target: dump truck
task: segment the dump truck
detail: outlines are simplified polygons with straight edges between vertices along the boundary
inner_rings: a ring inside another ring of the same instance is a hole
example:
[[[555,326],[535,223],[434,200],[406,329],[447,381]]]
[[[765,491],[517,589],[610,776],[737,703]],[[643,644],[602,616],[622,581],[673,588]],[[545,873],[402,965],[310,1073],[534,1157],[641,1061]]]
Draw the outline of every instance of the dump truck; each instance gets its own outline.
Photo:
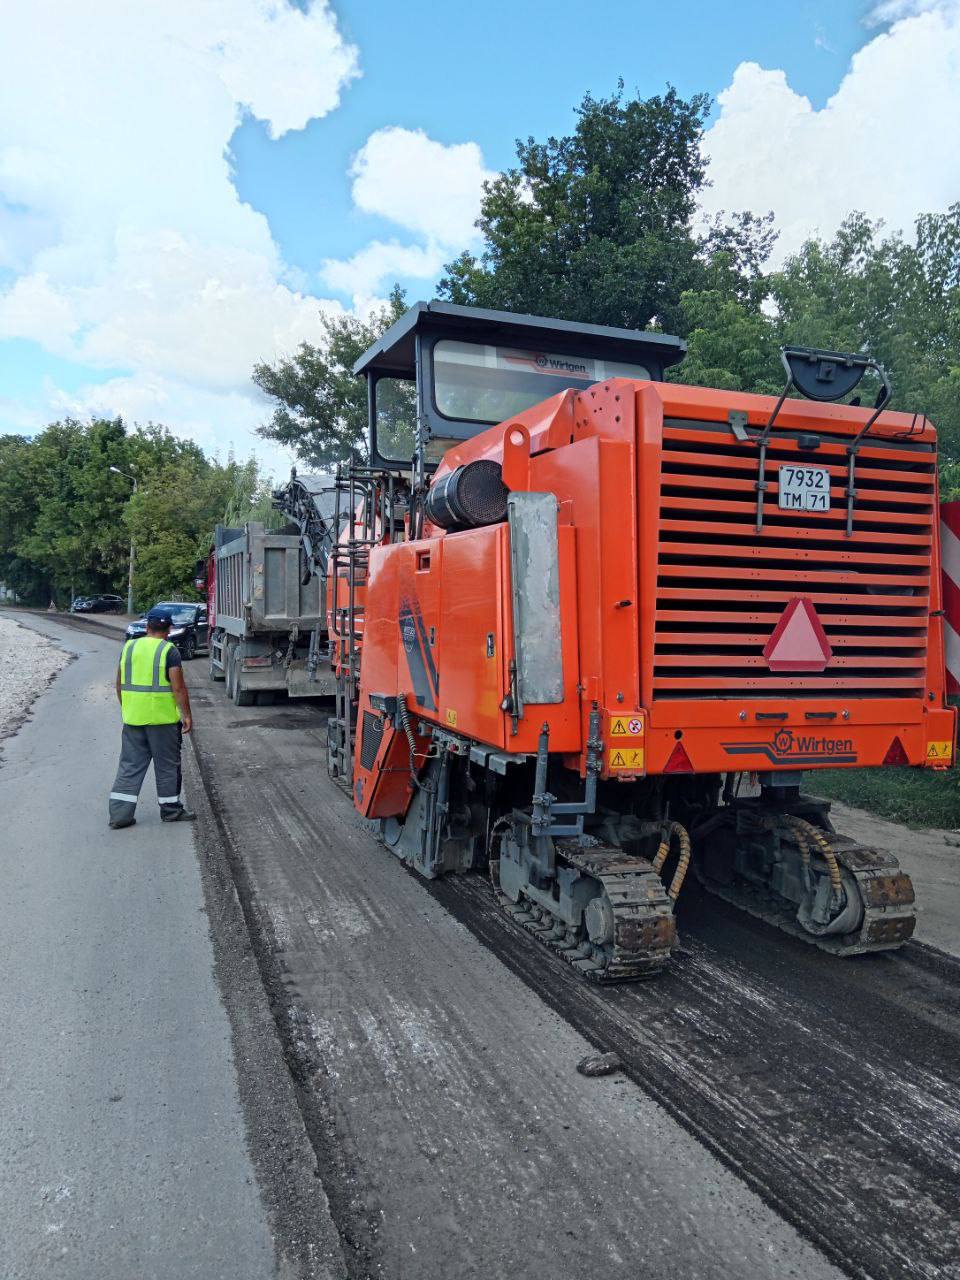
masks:
[[[238,707],[272,699],[278,691],[301,697],[331,698],[335,690],[328,655],[326,576],[311,565],[301,527],[292,522],[277,530],[266,529],[261,522],[251,522],[239,529],[217,525],[213,547],[194,584],[198,590],[205,590],[208,598],[210,675],[213,681],[225,681],[227,694]]]
[[[370,460],[337,474],[337,503],[352,513],[337,542],[329,608],[344,640],[335,667],[339,705],[330,734],[330,766],[389,849],[426,877],[486,869],[499,908],[588,979],[618,981],[650,977],[666,967],[678,940],[674,908],[689,873],[712,894],[839,958],[901,947],[915,930],[914,889],[893,852],[862,844],[835,831],[827,803],[816,797],[816,770],[870,766],[948,768],[955,757],[956,711],[946,703],[935,427],[922,415],[888,411],[891,389],[884,371],[865,354],[784,348],[785,387],[779,398],[691,386],[663,378],[684,357],[684,343],[665,335],[420,302],[397,321],[354,367],[368,385]],[[872,381],[877,400],[860,404]]]

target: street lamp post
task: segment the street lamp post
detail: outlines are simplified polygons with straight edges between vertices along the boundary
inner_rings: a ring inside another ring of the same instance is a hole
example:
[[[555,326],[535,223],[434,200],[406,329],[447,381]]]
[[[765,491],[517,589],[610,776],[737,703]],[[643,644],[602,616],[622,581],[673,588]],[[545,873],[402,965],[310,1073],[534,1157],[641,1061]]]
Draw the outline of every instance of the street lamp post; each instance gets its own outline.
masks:
[[[133,592],[135,557],[135,545],[132,533],[129,550],[128,575],[127,610],[128,615],[133,615]],[[116,466],[110,465],[109,470],[126,478],[132,482],[132,495],[137,494],[137,480],[135,476],[125,472]]]

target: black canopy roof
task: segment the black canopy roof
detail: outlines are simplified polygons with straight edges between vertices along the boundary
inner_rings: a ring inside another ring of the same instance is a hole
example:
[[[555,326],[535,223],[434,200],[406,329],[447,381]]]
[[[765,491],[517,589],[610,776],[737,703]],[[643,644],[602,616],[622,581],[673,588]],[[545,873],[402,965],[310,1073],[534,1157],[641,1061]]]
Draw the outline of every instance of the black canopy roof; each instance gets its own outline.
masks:
[[[633,363],[654,362],[662,369],[678,363],[686,353],[686,343],[677,337],[644,331],[560,320],[551,318],[475,308],[435,301],[415,304],[389,328],[383,336],[363,354],[353,367],[355,375],[370,371],[411,377],[415,370],[415,336],[417,332],[491,344],[544,347]]]

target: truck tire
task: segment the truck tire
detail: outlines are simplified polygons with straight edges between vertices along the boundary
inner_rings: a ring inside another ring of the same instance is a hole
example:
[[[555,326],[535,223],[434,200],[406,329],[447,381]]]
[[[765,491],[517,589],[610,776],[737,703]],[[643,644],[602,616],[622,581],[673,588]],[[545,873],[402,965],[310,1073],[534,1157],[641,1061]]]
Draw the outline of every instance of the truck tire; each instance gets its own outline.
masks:
[[[253,706],[256,698],[255,691],[245,690],[242,685],[242,660],[239,646],[235,646],[231,658],[232,686],[232,698],[235,705],[239,707]]]

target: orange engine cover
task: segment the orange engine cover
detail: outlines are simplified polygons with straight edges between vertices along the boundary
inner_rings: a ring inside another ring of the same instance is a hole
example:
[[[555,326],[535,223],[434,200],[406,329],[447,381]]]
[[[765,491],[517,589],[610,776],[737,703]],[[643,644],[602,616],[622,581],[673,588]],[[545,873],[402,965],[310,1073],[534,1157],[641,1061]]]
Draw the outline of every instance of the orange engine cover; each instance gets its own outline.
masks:
[[[554,495],[559,509],[560,627],[563,659],[563,701],[523,707],[518,718],[509,709],[515,656],[509,524],[449,533],[428,525],[423,539],[374,549],[369,560],[361,694],[402,693],[415,720],[506,752],[533,752],[543,724],[550,729],[550,750],[583,773],[591,708],[603,710],[603,775],[627,779],[649,773],[795,769],[880,764],[902,754],[911,763],[943,767],[953,760],[956,712],[945,704],[935,432],[904,414],[884,412],[858,448],[852,534],[847,532],[849,445],[868,419],[867,409],[787,399],[771,435],[762,477],[756,439],[775,405],[771,397],[614,379],[581,393],[568,392],[449,451],[440,472],[475,459],[495,459],[513,491]],[[812,472],[824,495],[813,509],[800,509],[789,494],[797,468]],[[729,427],[732,412],[744,417],[753,437],[744,440]],[[395,806],[405,803],[405,786],[382,783]],[[370,770],[363,787],[376,789]]]

